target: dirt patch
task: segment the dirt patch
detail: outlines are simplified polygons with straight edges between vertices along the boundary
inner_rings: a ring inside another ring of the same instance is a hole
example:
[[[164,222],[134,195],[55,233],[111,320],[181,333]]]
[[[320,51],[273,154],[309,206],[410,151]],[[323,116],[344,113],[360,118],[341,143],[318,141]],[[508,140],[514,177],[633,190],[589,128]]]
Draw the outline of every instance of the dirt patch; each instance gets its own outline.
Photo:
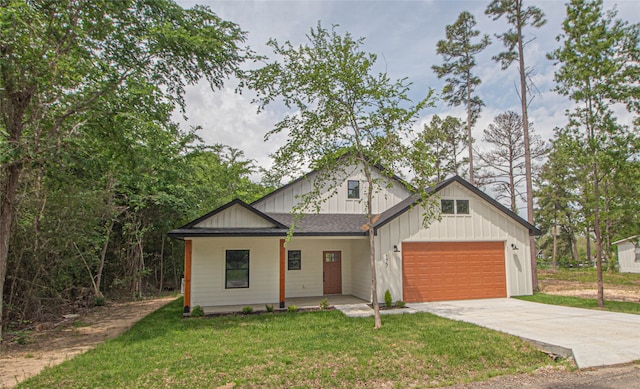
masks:
[[[593,283],[583,283],[574,281],[570,281],[546,279],[539,282],[541,292],[554,295],[573,296],[583,298],[597,299],[597,286]],[[640,302],[640,287],[636,286],[613,286],[605,285],[604,290],[604,294],[605,300],[635,302]]]
[[[85,352],[108,339],[119,336],[127,330],[136,322],[152,312],[172,301],[175,297],[160,298],[129,302],[116,302],[82,313],[77,317],[65,320],[54,328],[46,329],[36,326],[36,330],[41,329],[28,337],[24,345],[13,343],[3,344],[0,349],[0,388],[10,388],[29,377],[36,375],[46,367],[54,366],[81,353]]]

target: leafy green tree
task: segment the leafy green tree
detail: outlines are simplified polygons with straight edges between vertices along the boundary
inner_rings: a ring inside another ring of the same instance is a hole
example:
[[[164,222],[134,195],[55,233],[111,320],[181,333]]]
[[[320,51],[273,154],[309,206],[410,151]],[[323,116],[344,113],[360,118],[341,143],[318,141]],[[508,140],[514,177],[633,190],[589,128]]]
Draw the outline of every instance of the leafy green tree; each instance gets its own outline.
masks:
[[[0,288],[0,302],[3,296],[10,236],[16,219],[17,194],[22,174],[30,171],[34,163],[54,159],[62,141],[84,130],[83,115],[92,110],[98,100],[113,93],[118,86],[126,84],[133,77],[143,79],[153,85],[160,85],[153,97],[182,105],[185,86],[204,78],[214,87],[220,87],[225,77],[236,72],[245,55],[238,45],[244,41],[245,35],[235,24],[223,21],[204,6],[186,10],[167,0],[149,2],[140,0],[116,1],[105,0],[87,1],[27,2],[0,0],[0,151]]]
[[[524,7],[524,0],[493,0],[488,6],[485,13],[497,20],[504,16],[507,22],[511,26],[505,33],[495,35],[504,43],[506,50],[493,58],[496,62],[500,62],[503,70],[508,69],[514,61],[517,61],[520,81],[520,87],[517,91],[520,98],[523,131],[524,135],[524,154],[527,213],[528,222],[533,224],[535,219],[533,201],[533,195],[532,148],[529,127],[528,111],[530,90],[528,81],[532,72],[531,68],[526,66],[524,52],[524,48],[531,40],[525,42],[523,29],[528,26],[540,29],[546,22],[544,14],[539,8],[534,6]],[[538,289],[535,240],[531,235],[530,240],[530,251],[534,290]]]
[[[558,84],[556,90],[576,103],[576,107],[569,113],[570,126],[577,133],[582,135],[587,148],[586,153],[589,157],[591,188],[593,226],[596,246],[596,263],[598,274],[598,303],[601,308],[604,304],[604,298],[602,274],[603,241],[602,220],[602,176],[610,173],[610,163],[624,156],[618,147],[627,136],[625,128],[617,123],[616,115],[612,107],[619,103],[625,105],[628,111],[636,113],[640,110],[640,87],[638,83],[640,72],[639,26],[615,20],[615,11],[604,13],[602,7],[602,1],[573,0],[567,7],[567,17],[563,24],[563,33],[559,38],[562,46],[549,54],[549,58],[555,60],[560,66],[555,74],[555,79]]]
[[[474,30],[476,23],[474,16],[466,11],[461,13],[455,23],[446,27],[446,40],[440,40],[437,44],[437,53],[443,56],[443,65],[431,66],[439,78],[446,77],[446,83],[442,93],[444,99],[450,106],[457,106],[464,104],[467,110],[467,118],[466,122],[469,160],[469,181],[474,185],[473,146],[472,129],[479,116],[481,108],[484,104],[480,97],[474,94],[476,88],[481,82],[480,78],[472,73],[473,69],[476,65],[475,56],[484,50],[491,43],[488,35],[482,36],[478,42],[472,41],[480,35],[479,30]]]
[[[436,182],[444,180],[448,174],[452,174],[457,175],[461,174],[462,166],[467,160],[459,157],[467,144],[467,137],[464,131],[465,129],[463,123],[457,118],[450,116],[441,119],[438,115],[434,115],[430,123],[424,125],[423,130],[413,142],[413,147],[416,149],[424,148],[426,152],[425,155],[431,159],[424,161],[423,166],[433,165],[433,175],[428,178]],[[426,172],[418,174],[421,177],[425,176]]]
[[[374,166],[381,163],[393,169],[402,163],[409,164],[404,158],[410,154],[402,140],[407,138],[420,110],[430,103],[430,96],[413,106],[407,96],[410,85],[404,80],[393,81],[385,74],[372,74],[377,56],[360,51],[364,39],[354,39],[350,34],[338,35],[335,25],[330,31],[318,24],[307,36],[308,42],[295,48],[290,42],[280,44],[272,39],[268,43],[278,58],[262,68],[250,73],[248,84],[260,93],[257,100],[260,109],[280,98],[285,105],[295,111],[276,124],[266,138],[283,132],[288,134],[286,143],[274,153],[275,165],[284,167],[291,172],[311,166],[318,171],[311,192],[302,195],[293,212],[300,215],[316,208],[326,190],[332,195],[350,166],[360,166],[367,182],[365,187],[366,223],[370,246],[371,286],[376,328],[381,326],[378,299],[375,261],[376,255],[374,241],[374,216],[372,210],[372,196],[378,189],[386,186],[392,173],[387,169],[385,179],[376,179],[373,175]],[[425,187],[419,187],[423,194]]]

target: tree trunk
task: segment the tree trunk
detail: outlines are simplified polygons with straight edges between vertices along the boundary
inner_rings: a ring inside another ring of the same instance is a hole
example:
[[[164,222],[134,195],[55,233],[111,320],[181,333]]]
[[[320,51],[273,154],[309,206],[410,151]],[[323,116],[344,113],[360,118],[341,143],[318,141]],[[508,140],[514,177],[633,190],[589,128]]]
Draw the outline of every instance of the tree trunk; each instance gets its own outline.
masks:
[[[372,297],[372,303],[374,311],[374,329],[378,329],[382,327],[379,305],[377,295],[377,274],[375,260],[375,245],[373,224],[372,203],[372,197],[374,188],[373,185],[373,180],[370,172],[366,165],[364,169],[368,185],[367,198],[367,221],[369,238],[370,252],[371,289]]]
[[[589,266],[593,266],[592,257],[591,240],[590,229],[587,223],[585,234],[586,232],[586,258],[589,265]]]
[[[4,177],[0,194],[0,340],[2,337],[2,330],[5,325],[3,318],[3,294],[7,268],[9,245],[10,236],[11,236],[19,181],[21,172],[21,168],[18,164],[14,164],[2,169],[0,177]]]
[[[469,182],[475,186],[474,176],[473,157],[472,143],[473,145],[472,132],[472,119],[471,96],[471,82],[470,78],[471,76],[468,71],[466,76],[467,84],[467,130],[468,140],[469,162]]]
[[[553,272],[556,272],[557,268],[557,217],[554,212],[554,216],[553,237],[553,245],[552,264],[552,268]]]
[[[532,226],[535,221],[534,215],[533,200],[532,171],[531,160],[529,130],[528,125],[528,112],[527,95],[526,72],[522,36],[522,17],[521,12],[522,4],[521,0],[517,0],[517,22],[518,48],[521,98],[521,102],[523,126],[525,161],[526,189],[527,193],[527,220]],[[534,291],[538,291],[537,263],[536,254],[535,237],[531,234],[529,238],[530,244],[530,254],[532,277],[532,286]]]

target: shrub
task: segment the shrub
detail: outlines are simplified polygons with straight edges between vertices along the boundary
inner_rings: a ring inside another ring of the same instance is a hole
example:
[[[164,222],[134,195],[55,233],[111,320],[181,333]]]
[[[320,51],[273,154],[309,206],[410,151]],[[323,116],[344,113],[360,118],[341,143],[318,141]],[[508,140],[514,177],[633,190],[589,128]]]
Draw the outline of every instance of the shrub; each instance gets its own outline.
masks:
[[[290,312],[296,312],[298,311],[298,307],[295,305],[291,305],[287,307],[287,311]]]
[[[325,298],[319,302],[319,307],[321,310],[325,310],[328,309],[329,305],[328,299],[326,298]]]
[[[242,313],[246,315],[246,314],[250,314],[254,312],[253,307],[249,306],[244,306],[242,309]]]
[[[272,312],[270,313],[274,312],[274,305],[270,304],[265,304],[265,308],[267,312]]]
[[[386,307],[390,308],[393,306],[393,302],[391,294],[389,290],[388,289],[385,291],[384,298],[384,299]]]
[[[190,317],[199,317],[204,316],[204,311],[202,307],[198,305],[197,305],[191,309]]]
[[[397,300],[399,301],[396,301],[395,306],[400,308],[404,308],[406,305],[407,304],[403,301],[401,300]]]
[[[95,306],[104,306],[105,304],[105,297],[103,296],[96,296],[94,302]]]

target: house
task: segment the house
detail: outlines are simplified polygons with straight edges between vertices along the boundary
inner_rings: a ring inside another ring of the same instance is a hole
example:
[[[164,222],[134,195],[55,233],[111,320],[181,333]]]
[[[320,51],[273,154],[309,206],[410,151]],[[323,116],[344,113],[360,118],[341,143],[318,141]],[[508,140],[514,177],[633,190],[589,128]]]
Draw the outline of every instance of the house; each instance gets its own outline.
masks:
[[[618,246],[618,255],[619,271],[623,273],[640,273],[640,250],[638,247],[638,243],[640,239],[640,236],[636,235],[611,243]]]
[[[249,204],[235,200],[169,233],[171,237],[185,240],[185,313],[197,305],[204,307],[274,303],[284,307],[287,298],[332,295],[349,295],[371,301],[370,249],[365,225],[365,176],[356,165],[345,169],[345,176],[332,196],[326,195],[317,212],[310,213],[297,222],[292,240],[287,241],[286,236],[293,219],[290,211],[300,195],[309,192],[318,173],[314,171]],[[424,227],[422,217],[423,211],[403,182],[396,177],[386,178],[380,167],[374,169],[374,177],[387,180],[389,184],[373,195],[372,213],[378,215],[374,230],[378,298],[381,302],[385,291],[389,289],[394,300],[410,302],[503,297],[532,294],[529,236],[540,231],[459,176],[452,177],[430,188],[441,207],[441,218]]]

